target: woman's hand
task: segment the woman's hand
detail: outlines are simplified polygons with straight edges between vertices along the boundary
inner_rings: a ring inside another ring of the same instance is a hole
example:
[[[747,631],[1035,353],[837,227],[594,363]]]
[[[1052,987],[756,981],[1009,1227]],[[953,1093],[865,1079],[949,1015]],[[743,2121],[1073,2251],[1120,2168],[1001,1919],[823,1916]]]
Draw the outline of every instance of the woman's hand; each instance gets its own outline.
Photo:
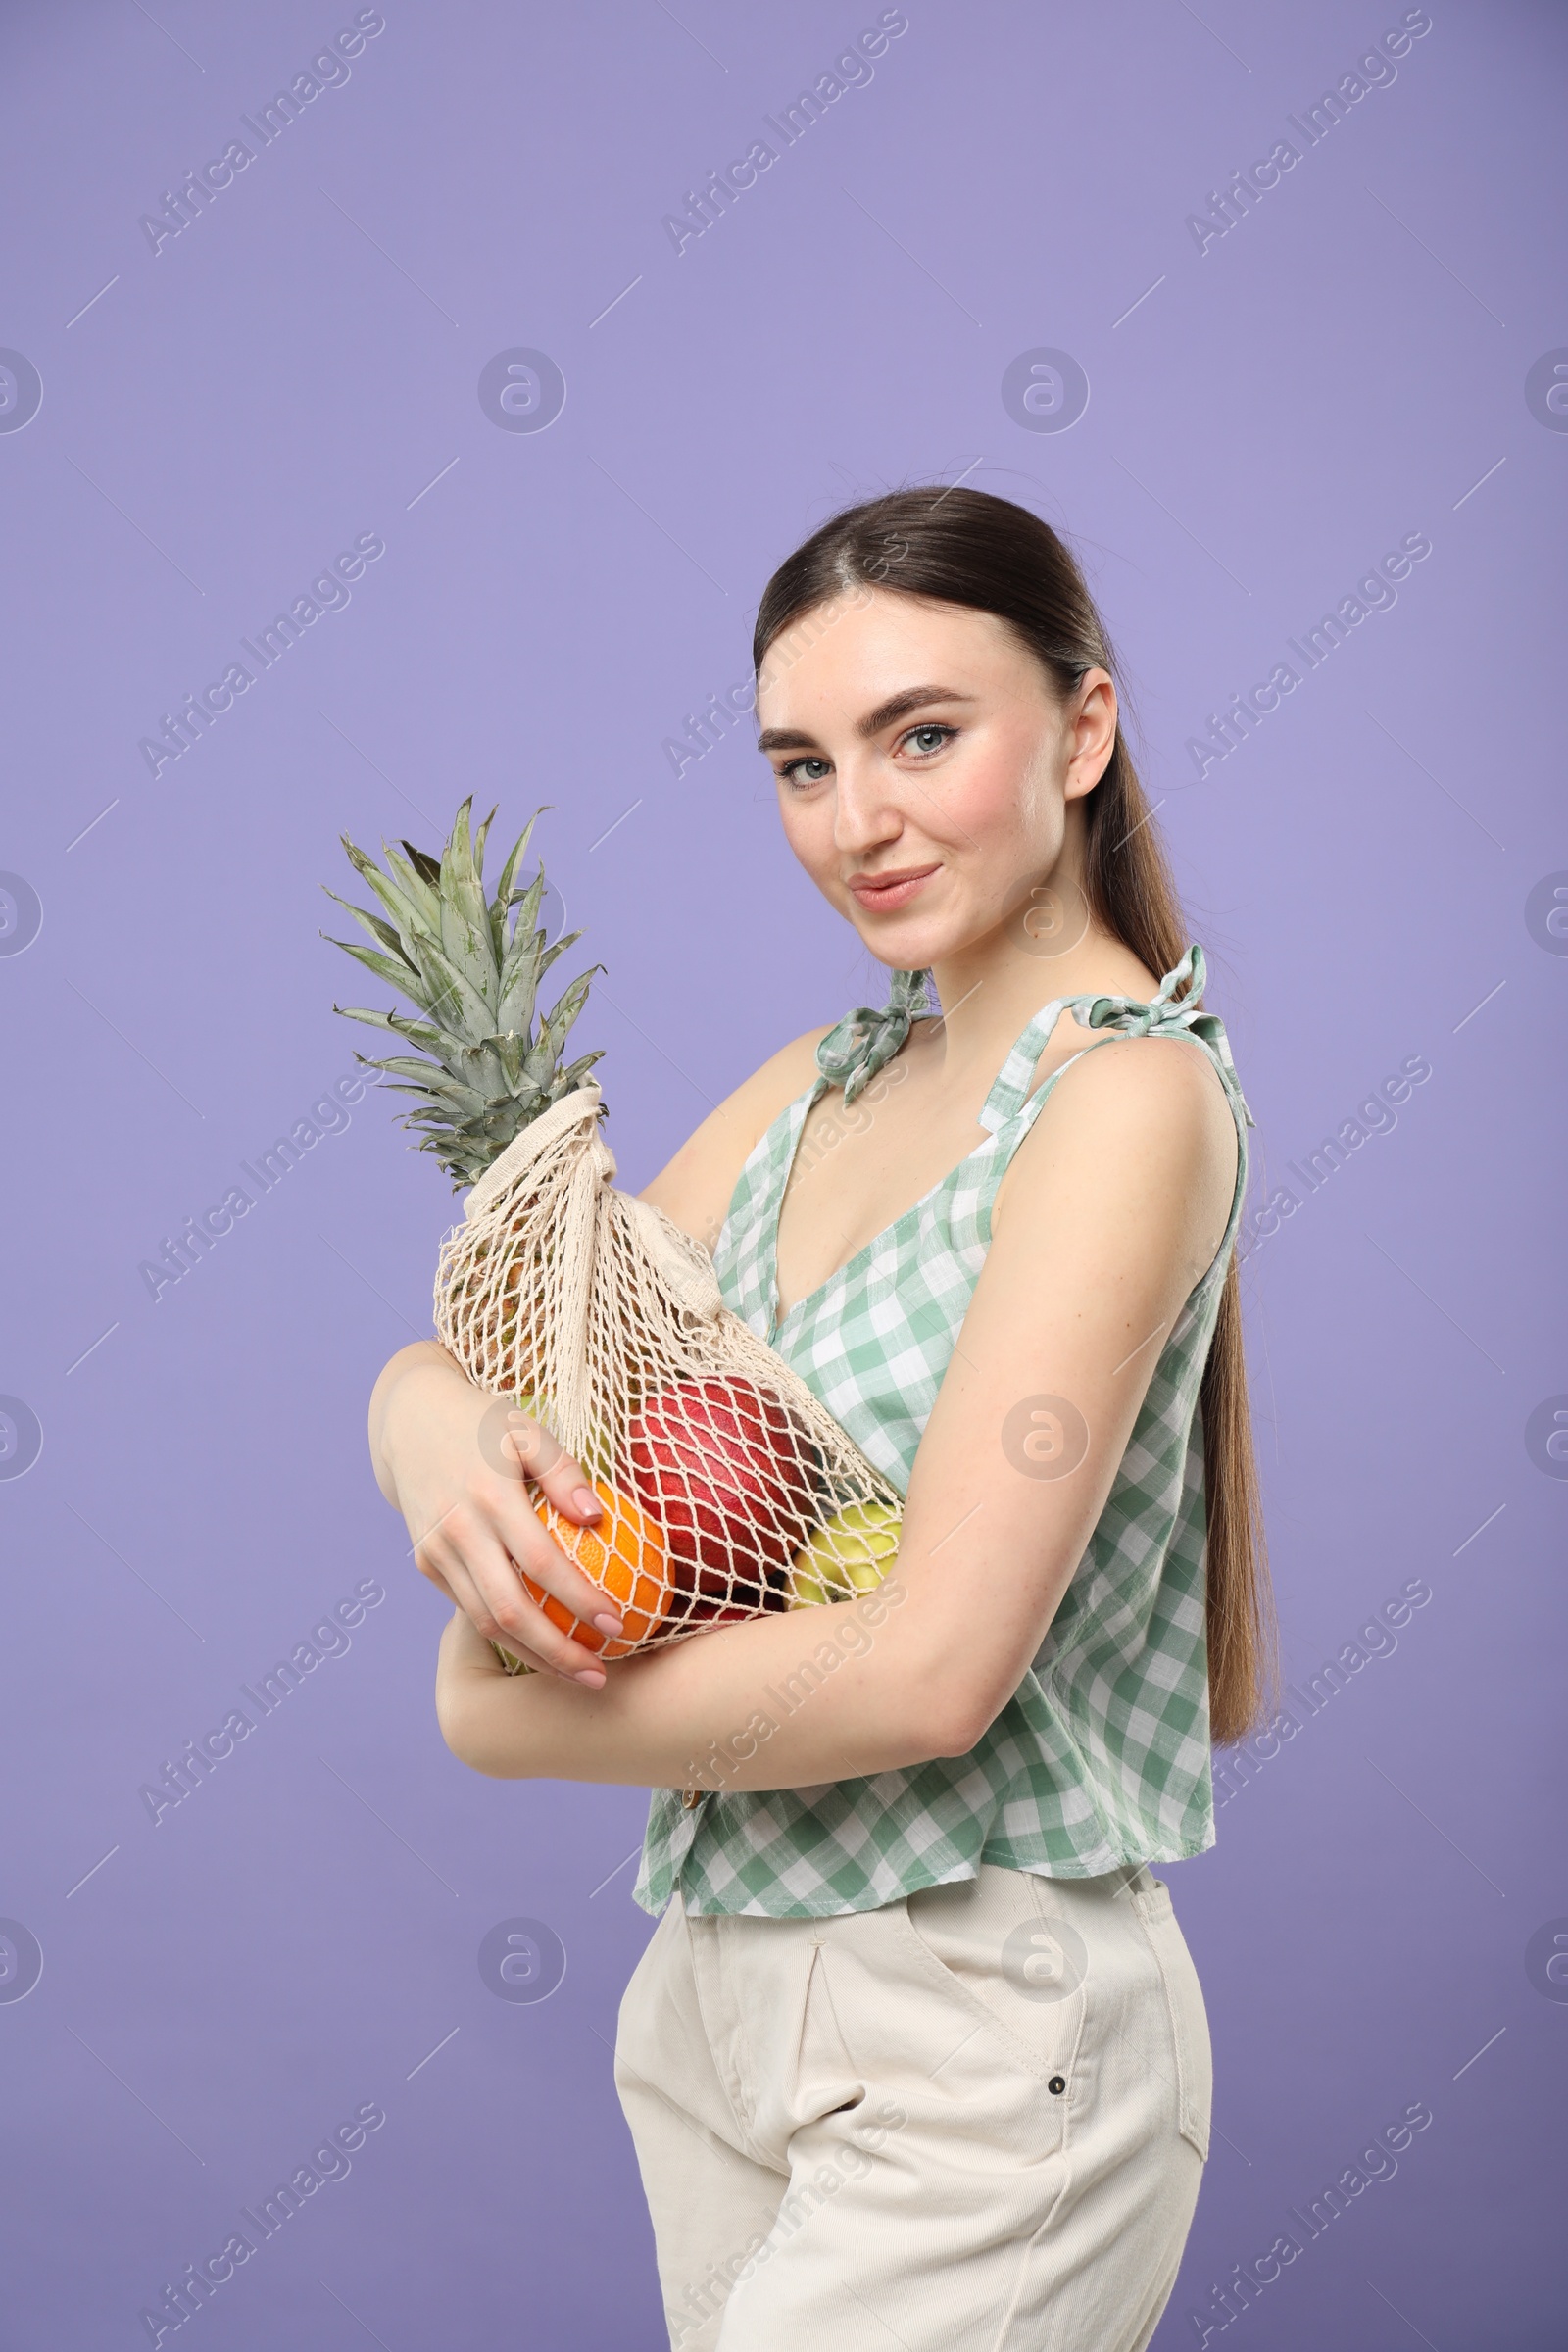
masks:
[[[530,1506],[525,1481],[535,1481],[555,1509],[578,1524],[591,1525],[603,1512],[584,1472],[536,1420],[472,1386],[444,1348],[423,1341],[394,1356],[381,1375],[371,1398],[369,1431],[372,1459],[381,1491],[406,1518],[418,1570],[454,1602],[479,1638],[499,1642],[525,1664],[597,1690],[606,1678],[594,1655],[553,1624],[523,1587],[519,1570],[580,1619],[612,1639],[623,1631],[612,1599],[560,1550]],[[471,1671],[473,1646],[464,1653]]]

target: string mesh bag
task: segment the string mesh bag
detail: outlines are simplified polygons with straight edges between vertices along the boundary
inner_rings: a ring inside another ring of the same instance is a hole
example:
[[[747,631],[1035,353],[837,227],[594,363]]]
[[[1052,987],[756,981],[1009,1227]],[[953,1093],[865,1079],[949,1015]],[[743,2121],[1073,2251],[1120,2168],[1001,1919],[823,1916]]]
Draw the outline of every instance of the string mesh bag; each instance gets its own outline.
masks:
[[[435,1333],[474,1385],[529,1413],[585,1468],[604,1509],[591,1528],[566,1520],[536,1493],[533,1505],[554,1541],[617,1605],[624,1636],[609,1642],[524,1575],[521,1581],[554,1624],[612,1660],[725,1623],[852,1596],[881,1581],[898,1547],[902,1499],[800,1377],[723,1302],[709,1253],[658,1208],[614,1188],[615,1159],[600,1131],[606,1107],[589,1070],[598,1053],[565,1062],[564,1041],[588,995],[590,971],[534,1024],[539,978],[581,933],[550,941],[537,924],[545,886],[542,867],[524,890],[514,883],[534,820],[509,855],[493,901],[482,882],[487,820],[471,836],[466,801],[439,860],[403,843],[404,858],[383,844],[387,872],[346,840],[346,852],[382,906],[383,917],[348,906],[376,946],[335,942],[418,1004],[424,1017],[348,1008],[348,1014],[416,1044],[423,1057],[360,1058],[419,1100],[405,1118],[467,1194],[464,1220],[442,1244],[435,1285]],[[497,1643],[508,1671],[527,1670]]]

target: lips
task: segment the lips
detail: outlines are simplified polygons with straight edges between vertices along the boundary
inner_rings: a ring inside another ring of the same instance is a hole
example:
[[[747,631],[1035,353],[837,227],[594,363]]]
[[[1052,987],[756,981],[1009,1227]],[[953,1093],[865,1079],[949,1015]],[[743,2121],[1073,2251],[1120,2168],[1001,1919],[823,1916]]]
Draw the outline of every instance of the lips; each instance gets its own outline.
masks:
[[[859,905],[870,910],[900,906],[906,903],[923,883],[940,870],[939,864],[933,864],[852,878],[848,886]]]

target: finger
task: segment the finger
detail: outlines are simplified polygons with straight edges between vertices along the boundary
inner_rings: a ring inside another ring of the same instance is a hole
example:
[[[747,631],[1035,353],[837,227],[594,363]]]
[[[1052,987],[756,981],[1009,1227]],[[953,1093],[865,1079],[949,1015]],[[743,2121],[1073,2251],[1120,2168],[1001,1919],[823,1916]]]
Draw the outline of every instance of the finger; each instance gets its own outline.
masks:
[[[544,1624],[554,1623],[520,1582],[524,1573],[544,1595],[564,1607],[575,1621],[609,1641],[621,1641],[626,1628],[615,1598],[588,1578],[551,1543],[534,1522],[531,1537],[525,1527],[515,1537],[522,1560],[504,1536],[496,1538],[494,1576],[474,1574],[471,1584],[475,1608],[497,1613],[504,1604],[519,1598],[523,1607],[537,1610]],[[583,1653],[596,1654],[589,1643],[576,1641],[560,1627],[553,1627],[552,1646],[576,1669],[582,1662]]]
[[[604,1505],[583,1469],[574,1458],[560,1448],[546,1430],[540,1434],[547,1443],[527,1472],[555,1507],[580,1523],[593,1524],[603,1517]]]
[[[623,1632],[621,1613],[613,1597],[571,1555],[541,1519],[527,1489],[519,1487],[497,1488],[491,1495],[493,1523],[500,1543],[510,1559],[584,1623],[613,1640]]]
[[[519,1642],[540,1664],[564,1678],[600,1687],[605,1677],[594,1652],[553,1623],[525,1590],[515,1563],[493,1531],[476,1524],[465,1528],[461,1554],[448,1543],[440,1558],[456,1600],[484,1638],[511,1646]],[[535,1523],[534,1536],[548,1543]]]
[[[518,1642],[504,1645],[483,1638],[462,1607],[456,1607],[442,1640],[443,1660],[450,1647],[455,1657],[481,1652],[486,1669],[495,1660],[507,1671],[549,1672]]]
[[[604,1506],[579,1463],[561,1445],[552,1431],[534,1416],[499,1398],[482,1416],[477,1433],[481,1455],[489,1467],[512,1479],[524,1478],[539,1483],[557,1508],[581,1523],[592,1523],[602,1515]]]
[[[596,1656],[584,1642],[573,1642],[526,1593],[506,1544],[472,1505],[455,1505],[414,1553],[421,1573],[438,1585],[485,1640],[526,1640],[531,1655],[550,1670],[579,1681]],[[602,1622],[597,1630],[611,1637],[620,1634],[620,1618],[599,1587],[587,1586]],[[538,1524],[524,1504],[524,1515],[539,1536]],[[538,1636],[523,1632],[527,1625],[536,1625]]]

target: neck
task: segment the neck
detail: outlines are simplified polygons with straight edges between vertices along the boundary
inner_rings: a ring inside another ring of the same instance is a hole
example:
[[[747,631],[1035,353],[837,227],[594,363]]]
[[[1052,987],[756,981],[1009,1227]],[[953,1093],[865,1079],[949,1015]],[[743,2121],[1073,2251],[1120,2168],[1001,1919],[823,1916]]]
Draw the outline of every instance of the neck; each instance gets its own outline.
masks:
[[[1134,954],[1091,916],[1082,881],[1080,827],[1070,826],[1062,855],[1049,874],[992,931],[932,966],[932,977],[944,1011],[940,1024],[933,1024],[933,1045],[940,1041],[943,1065],[956,1073],[976,1066],[995,1068],[1029,1020],[1054,999],[1115,994],[1145,1001],[1155,986]]]

